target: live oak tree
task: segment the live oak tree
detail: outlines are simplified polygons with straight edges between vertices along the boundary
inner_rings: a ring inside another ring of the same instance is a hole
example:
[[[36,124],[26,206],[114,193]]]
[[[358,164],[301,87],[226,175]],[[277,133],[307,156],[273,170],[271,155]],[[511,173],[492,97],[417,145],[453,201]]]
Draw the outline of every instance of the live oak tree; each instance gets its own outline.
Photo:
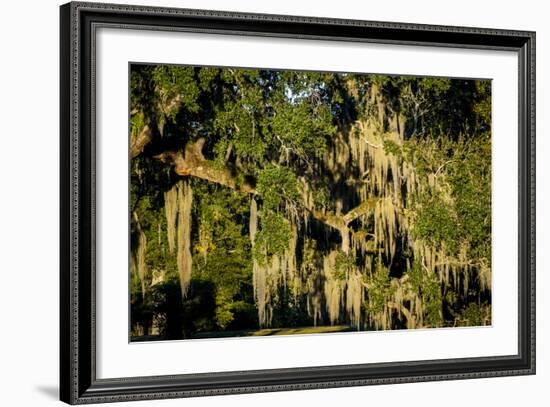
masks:
[[[162,328],[164,336],[188,336],[197,331],[328,324],[345,324],[361,329],[490,324],[490,256],[491,206],[490,81],[228,68],[132,65],[130,84],[131,225],[132,315],[135,334],[146,334],[153,322]]]

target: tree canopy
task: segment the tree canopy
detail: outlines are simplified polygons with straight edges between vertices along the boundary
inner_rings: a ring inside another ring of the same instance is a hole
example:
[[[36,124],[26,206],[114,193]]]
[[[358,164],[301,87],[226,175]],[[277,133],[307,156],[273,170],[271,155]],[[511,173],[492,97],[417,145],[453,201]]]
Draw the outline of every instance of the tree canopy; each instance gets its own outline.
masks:
[[[314,325],[349,325],[356,329],[385,329],[490,324],[491,273],[491,81],[322,72],[135,64],[131,66],[130,89],[131,223],[131,296],[133,336],[148,335],[154,326],[163,337],[190,337],[200,332]]]

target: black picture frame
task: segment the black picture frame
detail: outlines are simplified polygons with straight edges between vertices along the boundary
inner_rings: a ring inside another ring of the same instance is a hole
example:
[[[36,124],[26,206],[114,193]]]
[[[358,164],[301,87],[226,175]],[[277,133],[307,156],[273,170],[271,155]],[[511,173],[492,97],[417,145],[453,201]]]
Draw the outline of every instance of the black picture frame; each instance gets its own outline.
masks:
[[[535,32],[520,31],[288,16],[73,2],[60,7],[60,134],[60,181],[61,187],[60,206],[60,397],[62,401],[72,404],[92,403],[320,388],[535,374]],[[95,72],[94,37],[96,28],[101,26],[122,27],[134,30],[169,30],[238,35],[328,40],[511,51],[517,52],[519,63],[519,134],[518,201],[519,205],[518,246],[519,351],[514,355],[435,360],[245,371],[105,379],[96,379],[95,254]]]

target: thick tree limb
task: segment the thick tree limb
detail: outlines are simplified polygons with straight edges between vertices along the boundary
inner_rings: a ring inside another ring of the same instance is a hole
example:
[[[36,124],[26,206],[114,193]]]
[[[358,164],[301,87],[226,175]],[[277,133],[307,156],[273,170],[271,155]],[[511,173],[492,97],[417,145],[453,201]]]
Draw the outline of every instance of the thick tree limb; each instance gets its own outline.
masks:
[[[242,192],[253,194],[257,194],[255,187],[255,183],[252,177],[248,177],[237,169],[222,167],[218,164],[205,158],[202,152],[205,140],[202,138],[194,142],[187,143],[184,151],[168,151],[160,154],[154,157],[165,163],[174,165],[174,169],[177,174],[181,176],[191,176],[206,180]],[[342,249],[348,252],[350,235],[352,231],[349,224],[356,219],[374,209],[378,199],[372,198],[363,202],[343,215],[330,212],[322,211],[313,207],[304,207],[315,219],[340,232],[342,239]]]
[[[169,116],[180,107],[182,99],[182,95],[181,94],[177,94],[168,100],[165,100],[164,103],[159,102],[158,106],[159,110],[163,112],[166,116]]]
[[[131,140],[131,144],[130,148],[131,154],[131,158],[135,158],[137,156],[142,153],[145,146],[151,142],[153,135],[151,128],[147,125],[145,125],[140,133],[136,137]]]
[[[131,158],[134,158],[143,152],[146,146],[153,141],[153,132],[150,125],[146,124],[135,138],[132,138],[130,144]],[[167,118],[180,107],[182,100],[182,94],[176,94],[171,98],[158,103],[157,106],[158,112],[163,114],[165,118]],[[131,116],[136,115],[141,112],[142,113],[141,109],[135,108],[131,110]]]
[[[369,198],[357,206],[346,213],[342,218],[346,225],[350,223],[361,216],[368,213],[374,209],[380,198]]]
[[[195,142],[187,144],[184,152],[165,152],[155,157],[166,163],[173,164],[176,174],[183,176],[192,176],[225,186],[238,191],[256,194],[255,187],[249,182],[244,181],[240,183],[237,180],[241,178],[246,179],[246,177],[238,177],[239,173],[232,169],[225,167],[221,167],[214,162],[205,158],[202,153],[202,150],[205,140],[202,138]]]
[[[343,217],[329,212],[324,212],[320,210],[313,208],[306,208],[312,215],[316,219],[322,222],[335,229],[340,230],[347,227],[346,223],[343,221]]]

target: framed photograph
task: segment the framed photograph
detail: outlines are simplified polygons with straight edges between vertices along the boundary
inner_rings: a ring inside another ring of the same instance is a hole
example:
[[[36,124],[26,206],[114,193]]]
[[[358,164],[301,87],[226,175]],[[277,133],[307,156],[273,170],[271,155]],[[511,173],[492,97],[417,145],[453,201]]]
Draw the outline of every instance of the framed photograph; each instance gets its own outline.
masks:
[[[61,280],[61,400],[73,404],[458,379],[535,373],[535,32],[487,29],[72,2],[61,7]]]

